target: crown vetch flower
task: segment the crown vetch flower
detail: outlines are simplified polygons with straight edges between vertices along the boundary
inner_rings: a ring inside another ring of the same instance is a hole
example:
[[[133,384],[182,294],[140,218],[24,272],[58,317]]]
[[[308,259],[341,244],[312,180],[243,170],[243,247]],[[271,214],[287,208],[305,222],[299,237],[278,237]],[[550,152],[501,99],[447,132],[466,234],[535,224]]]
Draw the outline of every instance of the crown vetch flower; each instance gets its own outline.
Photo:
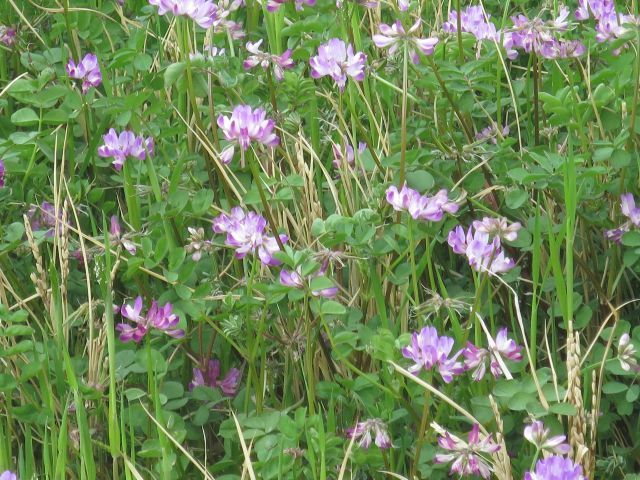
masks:
[[[137,343],[152,329],[157,329],[174,338],[182,338],[185,330],[173,328],[179,323],[179,317],[172,312],[172,306],[169,302],[163,306],[159,306],[156,300],[152,300],[152,304],[147,313],[143,315],[143,302],[142,297],[138,296],[133,305],[124,304],[120,310],[120,314],[134,324],[120,323],[116,326],[116,330],[120,332],[119,339],[124,342],[133,341]]]
[[[98,153],[100,157],[107,158],[113,158],[112,164],[117,171],[121,170],[128,156],[142,160],[146,159],[147,154],[152,157],[154,153],[154,141],[152,137],[145,138],[142,136],[137,136],[131,131],[125,130],[118,134],[112,127],[103,137],[104,144],[98,148]]]
[[[243,62],[243,67],[248,70],[260,64],[265,71],[272,65],[275,78],[280,82],[284,77],[284,70],[292,68],[295,64],[291,58],[292,51],[288,49],[281,55],[275,55],[261,51],[260,46],[264,40],[260,39],[257,43],[247,42],[246,47],[247,51],[252,54]]]
[[[481,231],[475,230],[473,226],[470,226],[466,234],[461,226],[458,226],[448,234],[448,243],[453,248],[454,253],[467,256],[470,266],[477,271],[483,271],[488,270],[494,273],[502,273],[507,271],[515,266],[515,262],[511,259],[506,257],[501,247],[500,238],[496,236],[491,242],[488,234]]]
[[[412,334],[410,345],[402,349],[403,356],[415,362],[408,370],[413,373],[416,373],[423,369],[430,370],[436,366],[442,378],[447,384],[453,380],[453,376],[462,374],[464,370],[462,363],[457,361],[457,359],[463,351],[459,351],[450,357],[455,340],[447,336],[439,336],[437,330],[433,327],[424,327],[419,331]]]
[[[110,223],[110,227],[111,243],[119,244],[132,255],[135,255],[137,250],[135,244],[128,239],[127,236],[122,234],[121,228],[118,217],[116,215],[112,215]]]
[[[266,219],[257,213],[252,211],[246,213],[239,207],[234,207],[231,211],[231,215],[222,214],[214,218],[212,227],[215,233],[226,233],[226,237],[225,244],[235,249],[236,253],[236,258],[244,258],[248,252],[254,253],[257,252],[262,263],[269,266],[276,266],[281,263],[272,255],[279,250],[279,246],[275,237],[267,236],[264,232],[267,224]],[[285,235],[280,235],[280,239],[282,243],[286,243],[289,238]]]
[[[343,141],[341,145],[332,142],[332,148],[334,159],[332,163],[334,168],[340,168],[346,159],[346,165],[353,166],[355,162],[355,151],[353,146],[349,142],[347,137],[343,135]],[[358,142],[358,153],[362,154],[366,150],[367,146],[365,142]]]
[[[358,423],[345,431],[347,438],[353,438],[357,439],[357,445],[362,448],[367,449],[371,445],[372,441],[381,449],[387,449],[391,447],[392,443],[389,435],[387,426],[381,419],[373,418]]]
[[[212,359],[207,362],[207,366],[203,369],[197,368],[193,368],[193,378],[188,387],[190,391],[199,386],[207,386],[214,389],[219,388],[226,396],[236,396],[238,385],[240,380],[241,372],[235,368],[231,368],[227,373],[223,379],[219,380],[220,372],[220,364],[219,360]]]
[[[497,379],[503,372],[498,357],[507,359],[513,361],[518,361],[522,360],[521,347],[517,345],[513,339],[508,339],[507,328],[501,328],[496,337],[495,342],[491,337],[489,340],[489,349],[478,347],[469,341],[462,352],[465,358],[464,365],[466,370],[473,370],[472,377],[474,381],[480,381],[484,376],[486,372],[487,362],[489,362],[491,372]]]
[[[620,243],[624,233],[630,231],[631,226],[640,227],[640,207],[636,207],[634,196],[630,193],[621,194],[621,199],[620,203],[621,207],[621,213],[629,219],[616,229],[607,230],[603,233],[606,239]]]
[[[298,267],[292,271],[283,268],[280,273],[280,283],[285,286],[302,289],[314,278],[323,276],[327,270],[329,261],[325,260],[319,270],[313,274],[304,277],[302,276],[301,267]],[[333,298],[337,295],[339,290],[335,285],[334,287],[330,287],[312,291],[312,295],[317,296],[321,296],[325,298]]]
[[[17,32],[15,28],[13,28],[6,26],[0,25],[0,43],[4,44],[5,46],[9,47],[15,44],[17,36]]]
[[[389,187],[386,192],[386,198],[388,203],[397,211],[407,211],[415,220],[440,221],[445,213],[456,213],[460,206],[455,202],[449,200],[447,190],[442,189],[433,196],[421,195],[415,190],[410,188],[405,184],[399,191],[396,186]]]
[[[1,158],[0,160],[0,188],[5,186],[5,165],[3,160]]]
[[[566,435],[559,435],[550,437],[550,430],[544,427],[544,425],[540,420],[536,420],[524,428],[524,437],[530,442],[535,445],[537,449],[563,455],[568,453],[571,449],[570,445],[564,441],[566,440]]]
[[[217,124],[221,128],[226,139],[235,143],[238,143],[243,151],[247,150],[250,144],[254,141],[269,147],[274,147],[279,144],[279,137],[273,132],[275,123],[272,119],[267,119],[265,110],[259,108],[253,109],[247,105],[238,105],[233,110],[231,116],[220,115],[217,120]],[[222,159],[225,164],[230,163],[234,153],[234,147],[232,144],[222,152]]]
[[[524,476],[524,480],[588,480],[583,474],[582,466],[573,463],[571,459],[556,455],[544,459],[538,460],[534,472],[526,472]]]
[[[78,79],[83,81],[82,86],[82,92],[86,93],[90,87],[98,87],[102,82],[102,76],[97,58],[94,54],[88,53],[77,65],[71,58],[66,66],[66,70],[70,78]]]
[[[13,472],[8,470],[1,473],[0,474],[0,480],[18,480],[17,474],[16,474]]]
[[[150,4],[158,7],[158,14],[162,16],[168,13],[178,16],[187,16],[197,23],[201,27],[206,29],[218,23],[222,18],[222,13],[217,5],[209,0],[149,0]]]
[[[467,442],[451,434],[437,425],[432,424],[441,435],[438,438],[438,443],[440,447],[452,453],[437,453],[434,459],[436,463],[446,463],[453,462],[451,466],[450,473],[452,474],[456,473],[461,476],[466,475],[479,475],[486,479],[490,478],[492,469],[489,463],[483,456],[492,454],[500,450],[500,446],[494,442],[491,435],[485,436],[481,436],[479,432],[479,424],[474,424],[468,435],[468,440]]]
[[[56,223],[55,206],[47,201],[43,201],[40,206],[32,204],[27,212],[27,216],[31,225],[32,230],[37,231],[46,231],[46,236],[51,238],[54,234],[54,230]],[[62,222],[62,212],[58,211],[57,221]]]
[[[267,11],[272,12],[278,11],[280,7],[290,0],[268,0],[267,5]],[[305,5],[310,7],[316,5],[316,0],[295,0],[295,8],[297,11],[301,11]]]
[[[318,54],[310,59],[311,75],[314,79],[329,75],[336,82],[342,92],[344,90],[348,76],[358,81],[362,81],[364,79],[367,56],[362,52],[355,53],[352,45],[348,44],[337,38],[333,38],[318,48]]]
[[[620,362],[621,368],[626,371],[633,370],[640,373],[640,367],[636,358],[636,351],[635,347],[631,342],[630,334],[624,333],[620,338],[618,344],[618,351],[617,356]]]
[[[462,32],[470,33],[475,36],[478,41],[487,39],[494,40],[498,38],[497,30],[494,24],[488,21],[490,15],[485,12],[482,6],[470,6],[462,11],[460,20]],[[449,14],[448,21],[443,24],[443,30],[448,33],[457,33],[458,11],[452,10]]]
[[[419,18],[406,32],[399,19],[392,25],[380,24],[380,34],[375,34],[371,37],[374,43],[378,48],[388,48],[388,54],[392,55],[397,52],[400,47],[404,42],[408,42],[409,54],[414,64],[419,64],[419,56],[416,49],[427,56],[432,55],[439,40],[437,37],[425,38],[421,38],[416,34],[421,24],[421,20]]]

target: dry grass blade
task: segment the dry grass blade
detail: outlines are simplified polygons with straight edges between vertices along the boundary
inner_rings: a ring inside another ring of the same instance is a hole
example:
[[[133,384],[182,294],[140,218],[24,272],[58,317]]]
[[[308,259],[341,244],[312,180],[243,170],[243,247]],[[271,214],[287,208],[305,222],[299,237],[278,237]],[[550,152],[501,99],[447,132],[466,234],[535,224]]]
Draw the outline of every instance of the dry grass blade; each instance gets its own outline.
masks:
[[[247,468],[249,476],[250,476],[251,480],[256,480],[255,472],[254,472],[250,457],[250,452],[244,440],[241,428],[234,412],[232,412],[233,419],[238,433],[239,439],[245,460],[245,468]]]

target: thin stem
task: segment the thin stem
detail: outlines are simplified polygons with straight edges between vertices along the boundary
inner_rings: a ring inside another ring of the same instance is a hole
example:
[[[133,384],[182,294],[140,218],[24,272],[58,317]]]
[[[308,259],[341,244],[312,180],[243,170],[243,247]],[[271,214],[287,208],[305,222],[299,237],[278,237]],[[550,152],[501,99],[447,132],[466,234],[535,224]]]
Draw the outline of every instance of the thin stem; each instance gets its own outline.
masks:
[[[403,185],[405,180],[406,164],[407,124],[406,126],[407,118],[407,102],[408,80],[408,46],[406,41],[404,46],[403,71],[402,102],[401,125],[401,156],[400,161],[399,184]]]

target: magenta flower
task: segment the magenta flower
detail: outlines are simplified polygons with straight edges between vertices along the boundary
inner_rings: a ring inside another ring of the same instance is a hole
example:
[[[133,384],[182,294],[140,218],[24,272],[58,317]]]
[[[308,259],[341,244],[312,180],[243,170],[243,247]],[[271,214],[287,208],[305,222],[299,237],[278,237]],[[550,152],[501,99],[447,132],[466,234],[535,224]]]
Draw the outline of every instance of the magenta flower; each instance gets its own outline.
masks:
[[[496,379],[503,374],[498,357],[503,359],[505,358],[512,361],[518,361],[522,360],[521,347],[516,344],[514,340],[508,338],[507,328],[501,328],[497,334],[495,341],[489,337],[489,349],[478,347],[469,342],[462,352],[465,358],[464,363],[465,370],[473,370],[472,377],[474,381],[479,381],[484,377],[488,362],[492,373]]]
[[[18,480],[17,474],[16,474],[11,471],[8,470],[1,473],[0,474],[0,480]]]
[[[255,141],[269,147],[276,147],[279,143],[279,137],[273,132],[275,123],[272,119],[267,119],[265,110],[259,108],[253,109],[247,105],[237,105],[233,111],[231,117],[220,115],[217,120],[217,124],[221,128],[226,139],[233,142],[238,143],[243,151],[247,150],[252,141]],[[232,144],[222,152],[222,159],[225,164],[229,164],[233,156],[235,148]]]
[[[511,259],[506,257],[501,247],[500,237],[495,236],[491,242],[488,234],[480,231],[475,230],[473,226],[469,227],[466,236],[462,227],[458,226],[448,234],[448,243],[453,248],[454,253],[467,256],[470,266],[477,271],[483,271],[487,270],[494,273],[503,273],[511,269],[515,266],[515,262]]]
[[[357,439],[357,445],[361,448],[368,449],[372,442],[372,435],[374,443],[381,449],[386,449],[391,448],[392,444],[386,424],[380,419],[375,418],[356,423],[355,427],[348,428],[345,433],[348,438],[353,438]]]
[[[239,207],[234,207],[231,211],[231,215],[222,214],[214,218],[212,228],[215,233],[227,233],[225,244],[235,249],[236,258],[242,259],[248,253],[257,253],[262,263],[269,266],[276,266],[281,263],[273,256],[275,252],[279,251],[279,247],[275,237],[267,236],[264,232],[267,223],[265,218],[253,211],[246,213]],[[289,238],[285,235],[280,235],[280,239],[282,243],[286,243]]]
[[[413,332],[410,345],[402,349],[403,356],[415,362],[408,370],[413,373],[416,373],[423,369],[428,370],[436,367],[445,383],[449,383],[453,380],[453,376],[462,374],[464,370],[463,364],[457,361],[457,359],[463,351],[459,351],[450,357],[451,352],[454,344],[454,340],[447,336],[439,336],[435,327],[423,327],[420,332]]]
[[[47,201],[43,201],[41,205],[39,206],[32,204],[27,212],[27,216],[31,225],[32,230],[37,231],[46,231],[46,236],[51,237],[54,235],[54,230],[56,223],[55,206]],[[56,220],[61,221],[61,216],[62,212],[60,211]]]
[[[575,464],[571,459],[555,455],[540,460],[536,463],[535,472],[526,472],[524,476],[524,480],[588,480],[583,474],[582,466]]]
[[[577,20],[586,20],[592,15],[596,21],[615,13],[615,6],[613,0],[578,0],[578,8],[576,9],[575,16]]]
[[[135,244],[128,239],[128,235],[123,235],[121,229],[119,221],[117,215],[112,215],[110,223],[110,236],[112,244],[118,245],[119,244],[132,255],[135,255],[137,250]]]
[[[221,20],[221,13],[219,8],[216,4],[209,0],[149,0],[150,4],[158,7],[158,14],[162,16],[168,13],[178,16],[187,16],[197,23],[201,27],[207,29],[216,24]]]
[[[17,36],[17,32],[15,28],[13,28],[6,26],[0,25],[0,43],[4,44],[5,46],[10,47],[14,45],[16,41]]]
[[[500,450],[500,446],[494,442],[491,435],[481,437],[479,433],[479,424],[474,424],[468,435],[468,443],[446,431],[438,438],[438,443],[440,447],[452,453],[437,453],[434,459],[436,463],[446,463],[453,462],[450,469],[451,476],[455,473],[461,476],[466,475],[479,475],[486,479],[490,478],[492,469],[488,461],[483,455],[490,455]]]
[[[417,191],[410,188],[406,184],[398,191],[396,186],[389,187],[386,192],[386,198],[388,203],[397,211],[407,211],[414,220],[440,221],[445,213],[455,214],[459,209],[459,205],[455,202],[449,200],[447,190],[442,189],[433,196],[421,195]]]
[[[260,64],[265,71],[272,65],[275,78],[279,81],[283,80],[284,76],[284,70],[287,69],[293,68],[294,64],[293,60],[290,58],[292,52],[289,48],[281,55],[275,55],[261,51],[260,46],[264,40],[260,39],[259,41],[254,43],[248,42],[246,45],[246,50],[252,54],[243,62],[243,67],[247,70],[251,69]]]
[[[0,188],[5,186],[5,165],[3,160],[1,158],[0,160]]]
[[[267,11],[272,12],[278,11],[280,7],[290,0],[268,0],[267,5]],[[305,5],[310,7],[315,5],[316,0],[295,0],[295,8],[297,11],[301,11]]]
[[[345,163],[350,166],[353,166],[355,162],[355,154],[354,147],[349,142],[346,136],[343,136],[343,141],[341,145],[332,142],[332,148],[334,159],[332,163],[334,168],[338,169],[341,165]],[[361,154],[366,150],[367,146],[365,142],[358,142],[358,153]]]
[[[364,79],[367,56],[362,52],[354,53],[352,44],[347,45],[341,40],[337,38],[333,38],[318,48],[318,54],[310,59],[311,75],[315,79],[330,75],[342,92],[344,90],[348,76],[357,81],[361,81]]]
[[[492,143],[497,145],[498,130],[496,125],[493,122],[492,125],[486,127],[480,131],[475,135],[475,140],[480,141],[484,140],[488,140]],[[508,125],[505,125],[502,129],[500,133],[502,137],[506,137],[509,133],[510,129]]]
[[[70,59],[66,67],[66,70],[70,78],[78,79],[83,81],[82,86],[82,92],[86,94],[90,86],[91,87],[98,87],[102,82],[102,76],[97,58],[94,54],[89,53],[76,65],[73,59]]]
[[[490,15],[486,14],[482,6],[469,6],[462,12],[460,20],[462,32],[471,33],[478,41],[487,40],[495,40],[499,38],[495,25],[489,22]],[[448,22],[443,23],[443,30],[448,33],[457,33],[458,11],[452,10],[449,14]]]
[[[172,313],[172,306],[169,302],[162,307],[158,305],[157,301],[153,300],[151,306],[145,315],[142,314],[143,306],[143,302],[142,297],[138,296],[135,301],[133,306],[124,304],[120,310],[120,315],[134,323],[133,326],[126,323],[120,323],[116,326],[116,330],[120,332],[119,339],[124,342],[132,341],[136,342],[140,342],[151,329],[157,329],[174,338],[182,338],[185,330],[173,328],[180,322],[178,316]]]
[[[326,260],[318,271],[313,274],[303,277],[301,272],[301,268],[299,267],[292,271],[283,268],[280,273],[280,283],[283,285],[294,288],[303,289],[307,286],[313,278],[324,276],[328,267],[328,260]],[[312,291],[312,295],[327,298],[334,298],[338,293],[339,289],[336,286]]]
[[[640,207],[636,207],[634,196],[630,193],[621,194],[621,212],[628,220],[616,229],[608,230],[604,233],[606,239],[620,243],[624,233],[630,231],[631,226],[640,227]]]
[[[539,451],[544,451],[562,455],[569,453],[571,449],[570,445],[565,442],[567,436],[563,435],[559,435],[550,437],[550,430],[544,427],[544,424],[540,421],[536,420],[524,428],[524,437],[530,442],[535,445]]]
[[[414,64],[419,64],[419,57],[416,49],[427,56],[433,55],[436,44],[440,41],[437,37],[425,38],[421,38],[417,36],[417,32],[421,24],[421,20],[419,18],[411,27],[407,32],[399,19],[391,26],[384,24],[380,24],[380,34],[374,34],[372,37],[374,44],[379,48],[388,48],[388,54],[393,55],[406,41],[408,44],[409,54]]]
[[[219,387],[224,395],[232,397],[236,395],[241,373],[237,368],[231,368],[223,379],[219,381],[220,371],[220,361],[212,359],[208,361],[206,368],[204,370],[197,368],[193,368],[193,378],[188,387],[190,391],[199,386],[207,386],[214,389]]]
[[[111,128],[107,134],[103,135],[104,144],[98,148],[98,153],[100,157],[107,158],[114,158],[112,164],[117,171],[120,171],[127,157],[132,157],[141,160],[145,159],[147,155],[153,156],[154,152],[154,141],[152,137],[145,138],[142,136],[136,136],[132,131],[124,130],[118,135],[115,129]]]

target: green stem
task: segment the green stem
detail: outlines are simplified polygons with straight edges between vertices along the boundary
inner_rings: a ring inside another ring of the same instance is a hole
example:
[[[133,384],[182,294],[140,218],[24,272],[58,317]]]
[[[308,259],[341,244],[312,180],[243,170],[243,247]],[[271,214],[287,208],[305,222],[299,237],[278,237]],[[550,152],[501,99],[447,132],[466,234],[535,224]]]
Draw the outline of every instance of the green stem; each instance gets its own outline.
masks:
[[[401,120],[401,153],[400,162],[399,185],[403,185],[405,181],[406,165],[407,123],[407,103],[408,81],[408,46],[406,41],[404,46],[403,65],[402,107]]]

